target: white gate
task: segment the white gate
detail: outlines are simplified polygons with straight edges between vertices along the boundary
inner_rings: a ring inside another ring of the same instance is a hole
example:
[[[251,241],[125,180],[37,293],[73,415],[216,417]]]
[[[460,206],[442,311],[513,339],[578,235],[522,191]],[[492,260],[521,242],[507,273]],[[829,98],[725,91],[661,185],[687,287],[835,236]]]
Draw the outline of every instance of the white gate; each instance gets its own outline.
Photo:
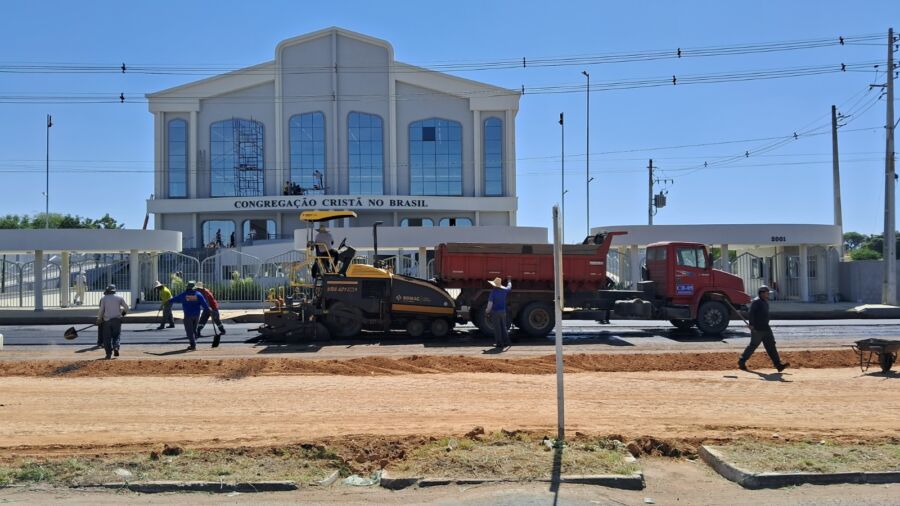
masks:
[[[264,260],[260,263],[256,277],[256,281],[265,292],[267,297],[270,293],[275,296],[290,295],[304,285],[310,285],[312,281],[310,275],[309,269],[306,263],[306,254],[295,250],[291,250]]]
[[[168,286],[174,296],[184,291],[186,282],[192,280],[200,280],[200,261],[194,257],[175,252],[166,252],[161,254],[144,255],[141,260],[141,268],[140,272],[141,288],[144,294],[144,300],[152,302],[159,302],[159,292],[154,289],[156,281]]]
[[[611,287],[618,289],[631,289],[634,285],[634,281],[632,280],[631,263],[630,255],[613,250],[609,250],[607,257],[606,270],[608,278],[612,284]]]

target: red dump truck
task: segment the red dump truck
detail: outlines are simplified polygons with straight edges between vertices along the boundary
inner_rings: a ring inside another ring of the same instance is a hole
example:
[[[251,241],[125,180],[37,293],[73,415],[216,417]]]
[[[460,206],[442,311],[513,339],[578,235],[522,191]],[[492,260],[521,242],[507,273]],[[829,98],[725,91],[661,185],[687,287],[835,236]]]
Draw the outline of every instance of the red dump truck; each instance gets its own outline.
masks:
[[[668,320],[679,329],[689,329],[695,325],[706,334],[720,334],[728,326],[734,308],[740,308],[750,302],[740,277],[712,268],[711,256],[703,244],[683,242],[654,243],[647,247],[646,264],[635,290],[615,290],[613,281],[607,273],[607,257],[613,237],[626,232],[612,232],[589,237],[582,245],[563,245],[564,318],[608,322],[610,318]],[[547,336],[555,326],[552,244],[472,244],[450,243],[438,245],[435,255],[435,282],[443,288],[461,290],[456,299],[457,318],[462,322],[473,321],[482,332],[493,333],[492,325],[484,312],[490,291],[486,279],[512,277],[514,287],[507,300],[509,320],[529,335],[539,337]]]

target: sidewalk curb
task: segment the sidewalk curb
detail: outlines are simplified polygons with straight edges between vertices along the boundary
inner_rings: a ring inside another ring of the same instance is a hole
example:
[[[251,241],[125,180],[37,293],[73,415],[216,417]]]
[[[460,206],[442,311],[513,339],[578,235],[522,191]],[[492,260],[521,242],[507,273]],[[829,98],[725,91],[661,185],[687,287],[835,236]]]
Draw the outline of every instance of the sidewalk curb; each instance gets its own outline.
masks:
[[[702,444],[699,450],[700,458],[722,476],[748,489],[780,488],[805,484],[821,485],[836,484],[877,484],[900,483],[900,471],[890,472],[852,472],[830,473],[763,473],[755,474],[737,467],[727,462],[721,453]]]
[[[391,477],[386,469],[382,474],[380,485],[384,488],[392,490],[399,490],[415,486],[420,488],[437,486],[456,485],[469,485],[531,481],[546,483],[551,483],[555,480],[548,478],[542,478],[534,480],[517,480],[502,478],[436,478],[414,477]],[[629,490],[641,490],[645,488],[645,482],[643,472],[639,472],[631,475],[582,475],[562,476],[558,479],[560,483],[593,485]]]
[[[295,481],[272,481],[225,483],[206,481],[190,481],[186,482],[176,481],[152,481],[150,482],[116,483],[107,483],[91,485],[82,485],[76,488],[89,488],[126,489],[134,492],[145,493],[190,492],[201,492],[222,493],[239,492],[244,493],[290,491],[299,489]]]

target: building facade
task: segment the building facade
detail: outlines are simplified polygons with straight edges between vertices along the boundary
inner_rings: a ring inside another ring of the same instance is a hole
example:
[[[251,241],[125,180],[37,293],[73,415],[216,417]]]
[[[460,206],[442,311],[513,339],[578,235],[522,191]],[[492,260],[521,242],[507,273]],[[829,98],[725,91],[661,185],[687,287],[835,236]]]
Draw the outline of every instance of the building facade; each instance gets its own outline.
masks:
[[[264,241],[291,240],[299,227],[298,212],[311,209],[347,209],[357,211],[359,217],[331,227],[368,227],[380,220],[384,227],[403,228],[424,247],[438,244],[441,227],[501,227],[505,238],[516,237],[515,123],[520,93],[397,62],[389,42],[337,28],[332,28],[280,42],[272,61],[147,95],[155,127],[155,192],[147,204],[157,229],[182,231],[185,248],[247,246]]]

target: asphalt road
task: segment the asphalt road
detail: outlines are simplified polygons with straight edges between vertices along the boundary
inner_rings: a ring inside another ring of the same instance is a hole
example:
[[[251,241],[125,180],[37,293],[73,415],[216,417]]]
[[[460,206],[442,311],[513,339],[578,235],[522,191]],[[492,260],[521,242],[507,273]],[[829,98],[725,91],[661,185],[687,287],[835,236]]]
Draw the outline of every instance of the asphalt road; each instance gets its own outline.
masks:
[[[749,339],[749,331],[741,324],[732,324],[721,337],[705,336],[695,330],[679,331],[666,322],[656,321],[615,321],[608,326],[589,321],[565,321],[563,328],[565,343],[573,346],[586,345],[639,347],[648,350],[678,347],[692,348],[699,343],[739,344]],[[889,338],[900,338],[900,320],[810,320],[780,321],[772,326],[779,343],[792,347],[813,346],[839,346],[868,337]],[[455,348],[470,346],[480,348],[489,345],[491,340],[480,335],[472,325],[456,327],[453,337],[441,340],[427,338],[411,339],[401,332],[389,333],[364,333],[361,337],[350,340],[334,340],[316,344],[321,346],[392,345],[419,345]],[[94,342],[98,335],[95,326],[80,332],[78,339],[69,341],[62,337],[68,325],[0,326],[6,346],[10,348],[48,346],[81,348]],[[163,346],[186,344],[184,331],[179,321],[173,329],[156,330],[156,324],[123,324],[122,341],[126,345]],[[254,331],[260,324],[226,324],[227,334],[222,336],[222,346],[251,346],[245,342],[258,334]],[[537,339],[521,336],[518,342],[522,345],[536,347],[553,345],[552,335],[547,339]],[[208,325],[204,331],[206,338],[200,342],[209,342],[212,330]]]

